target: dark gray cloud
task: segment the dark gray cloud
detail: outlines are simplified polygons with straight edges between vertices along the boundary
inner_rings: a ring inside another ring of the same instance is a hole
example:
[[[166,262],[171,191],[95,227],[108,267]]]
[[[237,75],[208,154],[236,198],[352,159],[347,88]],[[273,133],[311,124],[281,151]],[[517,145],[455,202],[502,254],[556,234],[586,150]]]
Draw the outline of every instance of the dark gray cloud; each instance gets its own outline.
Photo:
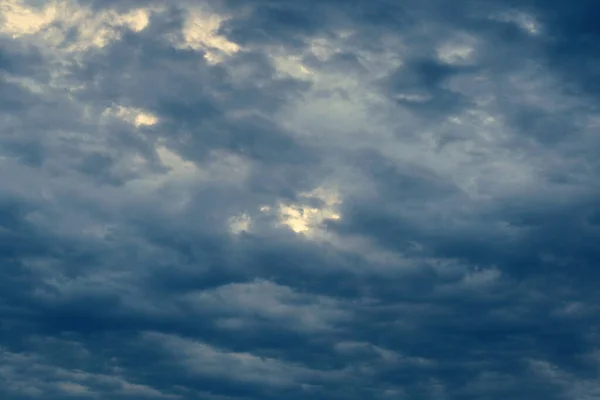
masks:
[[[153,1],[61,0],[54,3],[12,0],[0,7],[0,396],[4,399],[360,399],[594,399],[600,395],[600,331],[597,287],[600,231],[598,173],[598,28],[593,19],[599,8],[594,2],[420,1],[184,1],[172,6]]]

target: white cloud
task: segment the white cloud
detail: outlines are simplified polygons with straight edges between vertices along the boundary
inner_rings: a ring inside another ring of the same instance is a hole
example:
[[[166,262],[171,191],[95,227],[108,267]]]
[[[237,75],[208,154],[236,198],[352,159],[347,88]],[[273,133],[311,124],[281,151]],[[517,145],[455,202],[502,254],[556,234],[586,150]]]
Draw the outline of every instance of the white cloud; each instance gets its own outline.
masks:
[[[51,24],[57,17],[58,11],[56,2],[51,2],[41,9],[28,6],[23,1],[15,0],[4,0],[0,5],[0,10],[3,22],[0,26],[0,32],[11,35],[14,38],[27,35],[32,35],[38,33],[44,28]]]
[[[241,50],[239,45],[229,40],[224,36],[218,34],[218,29],[226,18],[202,7],[193,7],[186,10],[185,15],[185,20],[182,33],[183,40],[175,43],[180,47],[204,51],[206,60],[213,65],[223,61],[224,57],[231,55]]]
[[[0,5],[0,33],[8,36],[27,46],[34,46],[44,55],[50,79],[43,81],[36,81],[31,79],[17,78],[21,85],[36,93],[59,94],[51,92],[56,89],[62,91],[61,95],[73,93],[83,89],[90,83],[76,84],[70,79],[72,67],[82,65],[82,58],[88,51],[99,50],[120,39],[123,28],[137,32],[142,31],[148,26],[151,14],[160,10],[153,8],[137,8],[122,12],[114,10],[94,10],[75,0],[53,0],[42,2],[41,6],[35,6],[23,0],[3,0]],[[145,121],[140,120],[141,125]]]
[[[69,52],[84,51],[94,47],[101,48],[111,42],[120,38],[119,27],[126,27],[134,31],[141,31],[148,25],[150,11],[142,8],[134,9],[124,13],[120,13],[114,10],[94,11],[73,0],[52,0],[44,3],[43,7],[32,6],[21,0],[5,0],[0,8],[4,22],[0,32],[10,35],[14,38],[29,37],[43,42],[45,46],[50,46],[55,51],[59,51],[59,45],[65,41],[69,29],[76,29],[78,33],[77,40],[65,48]]]
[[[159,121],[157,117],[151,113],[138,108],[119,105],[108,108],[103,112],[103,116],[114,116],[119,118],[127,122],[132,124],[137,127],[146,126],[151,126],[157,124]]]
[[[463,35],[460,35],[454,38],[445,40],[436,48],[437,58],[444,63],[452,65],[468,65],[473,63],[477,56],[477,42],[474,38]]]
[[[300,233],[310,237],[316,237],[324,233],[320,225],[327,220],[337,220],[341,218],[338,208],[341,203],[340,195],[333,189],[329,189],[320,187],[312,191],[298,194],[300,199],[304,199],[306,203],[302,202],[298,203],[280,203],[277,208],[276,215],[282,225],[287,226],[296,233]],[[311,200],[319,200],[323,205],[319,207],[308,205]],[[269,207],[261,210],[267,213],[271,212],[271,208]]]

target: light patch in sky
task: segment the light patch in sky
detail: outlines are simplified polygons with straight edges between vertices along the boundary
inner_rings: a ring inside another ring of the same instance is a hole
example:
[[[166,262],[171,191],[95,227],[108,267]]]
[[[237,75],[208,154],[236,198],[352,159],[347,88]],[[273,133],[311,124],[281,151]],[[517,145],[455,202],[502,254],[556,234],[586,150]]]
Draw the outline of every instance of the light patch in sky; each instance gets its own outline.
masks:
[[[461,43],[447,42],[438,47],[436,51],[438,59],[443,62],[448,64],[455,65],[459,65],[470,64],[473,60],[475,53],[475,49],[470,45],[466,43]]]
[[[37,95],[44,95],[46,91],[45,87],[37,82],[33,79],[25,77],[20,77],[12,76],[8,74],[3,74],[2,78],[5,81],[19,86]]]
[[[31,35],[37,33],[54,21],[57,15],[57,9],[54,2],[48,4],[43,9],[39,9],[28,6],[19,0],[3,0],[0,5],[0,11],[2,14],[2,22],[0,25],[0,32],[11,35],[14,38],[26,35]]]
[[[137,108],[121,106],[115,106],[105,110],[103,114],[104,116],[112,115],[117,117],[138,127],[143,126],[149,126],[154,125],[158,122],[158,118],[152,114],[141,109]]]
[[[87,51],[100,49],[121,38],[123,27],[137,33],[148,26],[151,13],[161,10],[157,8],[138,8],[122,12],[114,10],[93,10],[73,0],[50,0],[35,6],[23,0],[0,0],[0,35],[6,35],[26,46],[36,46],[47,60],[49,80],[41,80],[18,78],[16,83],[36,94],[50,95],[56,88],[69,96],[73,93],[86,88],[87,84],[75,84],[71,78],[72,66],[81,65],[83,56]],[[150,121],[143,117],[138,122],[145,125]]]
[[[193,176],[198,174],[198,169],[194,163],[184,159],[177,153],[163,145],[156,145],[156,151],[160,159],[162,164],[170,169],[169,176],[175,178],[184,178]]]
[[[341,146],[352,148],[374,147],[375,139],[390,135],[389,125],[380,119],[390,112],[397,119],[399,111],[397,107],[391,108],[388,100],[378,86],[378,81],[402,65],[402,55],[404,47],[401,41],[383,38],[378,49],[361,50],[356,48],[356,39],[351,32],[341,32],[334,38],[321,38],[313,40],[307,53],[323,61],[329,60],[334,54],[347,52],[356,55],[356,62],[349,64],[347,69],[332,68],[332,65],[311,65],[309,70],[302,62],[302,54],[286,54],[282,52],[270,52],[279,73],[312,82],[311,88],[301,97],[287,105],[280,114],[280,123],[289,130],[296,133],[301,140],[305,140],[312,145],[328,147],[335,143],[337,149]]]
[[[307,68],[301,61],[301,57],[296,55],[284,55],[276,56],[272,55],[273,62],[280,76],[290,76],[294,78],[303,80],[310,79],[314,72]]]
[[[0,28],[2,33],[8,34],[15,38],[34,35],[43,42],[45,46],[50,46],[55,52],[67,38],[69,31],[74,29],[78,32],[77,40],[68,46],[62,47],[68,52],[75,52],[84,51],[94,47],[101,48],[120,37],[119,27],[126,27],[136,32],[143,30],[149,24],[149,10],[140,8],[121,13],[111,10],[96,12],[73,1],[67,0],[57,0],[46,3],[43,8],[33,7],[20,0],[5,0],[0,8],[4,22]]]
[[[167,147],[160,141],[155,146],[156,153],[162,165],[168,169],[164,172],[150,172],[147,170],[148,162],[145,158],[139,155],[132,157],[126,165],[133,172],[137,172],[139,177],[128,181],[126,185],[128,189],[138,194],[143,196],[161,188],[170,183],[188,183],[197,179],[203,175],[195,164],[182,158],[179,154]],[[170,205],[179,210],[188,204],[189,198],[186,191],[182,189],[177,201]]]
[[[235,234],[239,234],[243,232],[247,232],[250,230],[251,222],[251,218],[247,213],[242,213],[242,214],[229,218],[228,222],[229,228],[230,233]]]
[[[310,45],[309,46],[310,50],[319,60],[324,61],[329,60],[334,54],[338,53],[341,49],[337,47],[330,41],[326,39],[321,38],[317,38],[310,41]]]
[[[412,103],[424,103],[431,100],[431,96],[427,95],[416,94],[404,93],[399,93],[394,96],[395,99]]]
[[[248,160],[237,155],[222,151],[213,151],[204,164],[200,165],[181,156],[175,149],[168,147],[163,139],[159,139],[154,147],[158,158],[163,166],[168,170],[164,172],[149,172],[148,167],[148,160],[138,154],[123,162],[123,166],[139,176],[127,183],[128,188],[143,195],[169,184],[176,184],[182,191],[177,204],[173,203],[177,208],[185,207],[189,199],[186,193],[190,185],[202,182],[219,182],[231,185],[237,185],[243,182],[248,178],[250,171],[250,164]],[[238,221],[229,232],[236,233],[250,229],[249,224],[245,229],[242,222]]]
[[[183,28],[183,43],[178,43],[178,47],[187,47],[196,50],[201,50],[205,52],[205,59],[212,64],[216,64],[223,61],[224,57],[235,53],[241,50],[239,45],[218,34],[219,27],[226,18],[202,9],[197,8],[186,11],[186,19]]]
[[[181,155],[174,150],[169,148],[163,144],[159,143],[155,147],[158,156],[162,164],[169,168],[169,172],[162,178],[182,180],[192,180],[226,182],[232,184],[238,183],[243,181],[247,178],[250,168],[248,162],[240,157],[224,152],[220,152],[216,151],[212,153],[207,163],[200,167],[192,161],[185,160]]]
[[[312,80],[318,80],[322,74],[310,69],[302,62],[303,56],[310,54],[314,56],[321,61],[327,61],[335,54],[342,50],[334,45],[333,41],[321,37],[311,40],[307,50],[304,54],[298,53],[289,53],[282,49],[272,49],[269,53],[273,61],[275,67],[280,75],[286,75],[297,79]]]
[[[128,26],[132,30],[135,32],[139,32],[146,28],[149,23],[149,14],[148,10],[142,9],[135,9],[127,13],[119,16],[124,25]]]
[[[520,11],[515,10],[511,12],[507,12],[500,14],[491,16],[493,20],[509,23],[513,23],[528,33],[532,35],[539,35],[542,31],[542,27],[538,21],[532,16]]]
[[[303,53],[286,51],[285,49],[279,48],[270,49],[269,54],[273,61],[275,67],[280,75],[287,75],[297,79],[320,81],[320,87],[325,85],[332,86],[336,84],[335,77],[330,74],[325,74],[321,71],[316,71],[306,66],[303,62],[303,58],[308,55],[316,57],[320,61],[325,62],[331,59],[331,57],[343,51],[342,44],[338,43],[349,34],[338,33],[337,39],[316,38],[311,40],[306,50]]]
[[[295,232],[303,234],[309,237],[314,237],[321,232],[320,225],[327,220],[337,220],[342,218],[337,209],[341,203],[340,195],[334,190],[321,187],[309,192],[300,194],[300,198],[306,199],[306,203],[279,204],[277,211],[277,216],[281,224],[285,225]],[[311,200],[317,200],[323,203],[322,207],[315,207],[307,204]],[[271,209],[267,207],[261,207],[261,211],[270,213]]]

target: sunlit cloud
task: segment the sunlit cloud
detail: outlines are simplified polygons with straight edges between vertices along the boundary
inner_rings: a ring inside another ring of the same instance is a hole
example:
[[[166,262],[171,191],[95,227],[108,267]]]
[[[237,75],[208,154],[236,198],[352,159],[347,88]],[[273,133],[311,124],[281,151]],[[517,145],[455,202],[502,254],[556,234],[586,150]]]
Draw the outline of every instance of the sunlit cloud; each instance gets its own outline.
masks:
[[[225,57],[240,51],[240,46],[218,33],[219,28],[226,18],[200,7],[195,7],[186,11],[184,24],[182,33],[183,37],[183,41],[176,44],[180,47],[204,51],[206,60],[212,64],[220,63]]]
[[[310,237],[320,234],[323,223],[328,220],[339,220],[341,217],[338,210],[341,200],[339,194],[334,190],[321,187],[309,192],[299,194],[299,198],[308,202],[306,203],[302,202],[288,204],[284,203],[280,203],[276,210],[276,214],[281,224],[286,226],[293,231]],[[311,200],[321,202],[323,206],[317,207],[308,204]],[[271,212],[271,207],[263,207],[260,211],[267,212]]]
[[[146,126],[151,126],[157,124],[159,120],[156,116],[148,112],[138,108],[122,106],[116,106],[106,109],[103,113],[103,115],[108,116],[112,115],[132,124],[137,127]]]
[[[96,12],[71,0],[54,0],[44,3],[43,7],[36,7],[28,4],[21,0],[6,0],[0,8],[4,22],[1,32],[8,34],[15,38],[31,36],[54,48],[55,51],[64,51],[73,52],[84,51],[94,47],[101,48],[120,38],[119,27],[126,27],[136,32],[143,30],[149,23],[149,10],[143,9],[135,9],[122,14],[113,10]],[[77,39],[66,46],[61,46],[67,39],[68,34],[70,29],[75,29],[77,33]]]
[[[0,26],[0,32],[11,35],[14,38],[27,35],[32,35],[38,33],[44,28],[51,24],[57,18],[58,10],[58,3],[53,2],[40,9],[26,5],[23,1],[17,0],[5,0],[0,6],[0,10],[3,22]]]

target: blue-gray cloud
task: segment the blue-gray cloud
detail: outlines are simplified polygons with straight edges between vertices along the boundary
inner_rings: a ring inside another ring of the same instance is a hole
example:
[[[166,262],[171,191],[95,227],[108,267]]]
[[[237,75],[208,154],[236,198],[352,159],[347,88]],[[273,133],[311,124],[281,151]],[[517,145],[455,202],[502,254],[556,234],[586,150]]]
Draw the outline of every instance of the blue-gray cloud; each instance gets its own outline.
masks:
[[[599,8],[594,2],[476,1],[303,1],[183,1],[171,6],[158,1],[64,0],[53,2],[9,0],[0,9],[0,395],[7,399],[380,399],[592,399],[599,396],[598,249],[600,217],[597,162],[599,32],[593,18]]]

